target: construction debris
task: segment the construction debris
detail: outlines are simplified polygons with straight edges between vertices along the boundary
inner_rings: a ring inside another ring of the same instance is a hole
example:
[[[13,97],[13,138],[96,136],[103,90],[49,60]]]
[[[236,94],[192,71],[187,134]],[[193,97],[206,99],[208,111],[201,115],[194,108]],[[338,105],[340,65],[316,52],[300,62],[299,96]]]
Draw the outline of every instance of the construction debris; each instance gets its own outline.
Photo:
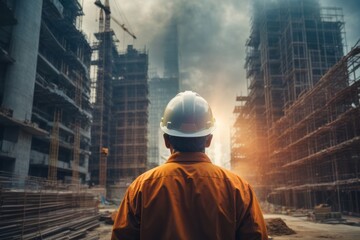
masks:
[[[268,218],[270,219],[266,219],[266,223],[267,229],[269,235],[279,236],[284,235],[289,235],[296,234],[296,232],[287,226],[285,222],[280,218]]]

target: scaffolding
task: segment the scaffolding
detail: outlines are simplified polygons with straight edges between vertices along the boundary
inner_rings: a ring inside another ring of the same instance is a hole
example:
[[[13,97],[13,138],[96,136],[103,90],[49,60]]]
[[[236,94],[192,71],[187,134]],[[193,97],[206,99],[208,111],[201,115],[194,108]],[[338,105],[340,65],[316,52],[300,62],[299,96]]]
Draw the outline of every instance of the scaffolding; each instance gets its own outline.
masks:
[[[262,198],[265,198],[262,174],[266,170],[262,162],[265,156],[267,149],[267,144],[264,126],[266,126],[263,110],[265,106],[257,106],[253,103],[255,102],[264,104],[264,95],[258,94],[252,94],[248,96],[237,96],[236,99],[237,104],[234,109],[233,112],[235,120],[231,130],[231,169],[237,173],[250,183],[256,190],[257,195]]]
[[[1,102],[6,93],[10,93],[15,104],[1,108],[0,121],[0,196],[0,239],[98,239],[98,233],[88,233],[88,231],[97,227],[99,215],[97,207],[98,199],[88,190],[88,186],[78,184],[86,182],[88,175],[88,158],[90,154],[90,127],[92,107],[89,100],[90,94],[89,68],[90,64],[91,48],[84,34],[76,23],[83,14],[82,8],[78,0],[57,0],[36,2],[0,0],[0,7],[0,76],[15,68],[17,73],[26,73],[20,77],[15,75],[0,79],[0,90]],[[12,82],[16,90],[16,95],[4,87],[4,80]],[[20,50],[17,55],[9,51],[9,47]],[[30,17],[31,31],[25,34],[23,29],[27,29],[29,22]],[[11,138],[5,136],[4,131],[9,131]],[[10,146],[4,151],[4,143]],[[18,79],[26,79],[26,84]],[[23,38],[18,38],[17,31]],[[29,43],[22,39],[30,39]]]
[[[241,96],[237,96],[236,100],[241,103],[234,108],[233,113],[236,119],[231,130],[231,169],[235,172],[242,176],[253,185],[252,178],[248,176],[250,172],[248,166],[246,166],[246,159],[249,154],[249,144],[250,146],[249,139],[243,138],[249,134],[249,116],[247,106],[246,108],[245,103],[248,99],[248,97]]]
[[[107,0],[104,6],[101,7],[99,21],[99,32],[94,34],[98,41],[93,45],[94,55],[98,57],[92,60],[92,64],[97,70],[97,75],[92,84],[92,91],[94,93],[94,119],[92,127],[92,154],[90,163],[91,181],[95,184],[99,184],[107,187],[107,196],[111,198],[117,198],[122,194],[117,192],[113,193],[108,189],[116,189],[112,187],[119,184],[131,182],[134,178],[146,170],[147,152],[147,111],[149,102],[148,97],[147,75],[148,61],[148,55],[145,51],[139,51],[135,49],[130,45],[125,53],[119,53],[116,44],[117,40],[114,32],[110,27],[110,7]]]
[[[80,130],[81,126],[81,122],[80,118],[75,118],[73,132],[74,130],[74,144],[73,149],[72,176],[72,183],[74,184],[78,183],[79,179],[79,171],[80,153],[81,135]],[[77,106],[81,108],[82,106],[82,82],[83,76],[78,74],[74,76],[76,76],[75,87],[75,102]]]
[[[74,140],[73,153],[72,172],[72,183],[74,184],[78,183],[79,179],[79,170],[80,152],[80,125],[81,127],[79,120],[76,120],[74,126]]]
[[[0,215],[0,238],[5,239],[98,239],[98,232],[91,230],[99,226],[99,214],[97,204],[98,199],[87,186],[82,185],[62,184],[58,182],[46,180],[43,178],[30,177],[0,172],[0,198],[1,202]]]
[[[91,115],[89,70],[91,49],[84,34],[75,25],[76,19],[84,14],[78,1],[60,1],[58,5],[51,2],[44,2],[40,33],[40,39],[32,115],[32,121],[45,130],[52,131],[51,136],[34,136],[32,140],[32,149],[29,174],[35,176],[46,177],[44,168],[48,167],[48,177],[53,180],[61,180],[68,183],[81,181],[85,181],[88,173],[87,168],[90,151],[90,129]],[[46,152],[48,152],[48,164],[42,159],[47,159]]]
[[[149,103],[148,96],[147,70],[148,66],[148,55],[146,50],[141,51],[134,49],[132,45],[129,45],[126,52],[120,54],[116,60],[117,69],[120,69],[118,77],[113,80],[113,98],[111,132],[113,133],[111,137],[112,146],[110,150],[109,167],[109,177],[112,181],[112,185],[124,181],[130,182],[136,177],[145,171],[147,166],[147,139],[148,107]]]
[[[356,203],[359,198],[358,187],[359,153],[356,149],[359,144],[358,137],[359,130],[358,107],[359,102],[358,83],[358,53],[354,49],[347,57],[342,58],[346,43],[342,10],[338,8],[322,8],[318,2],[306,0],[295,1],[283,0],[269,2],[259,0],[254,3],[249,39],[246,44],[247,54],[245,66],[248,80],[249,92],[246,100],[234,109],[239,111],[233,128],[237,129],[237,122],[245,120],[240,126],[244,131],[232,137],[234,143],[242,139],[244,146],[240,149],[232,149],[232,155],[239,155],[255,169],[256,175],[251,178],[261,199],[270,199],[273,203],[290,207],[311,208],[320,203],[332,204],[333,210],[359,213],[359,207]]]
[[[56,181],[57,179],[57,166],[58,162],[59,146],[59,125],[61,118],[61,110],[58,109],[54,111],[53,129],[52,127],[52,129],[50,145],[49,159],[48,172],[48,179],[51,180]]]
[[[99,32],[95,34],[97,41],[93,46],[94,53],[97,53],[97,59],[92,61],[92,65],[96,66],[97,74],[96,78],[92,82],[92,91],[95,95],[94,109],[92,129],[92,157],[91,155],[89,170],[91,174],[91,181],[102,186],[105,186],[107,181],[107,154],[104,154],[102,150],[110,148],[110,125],[112,98],[111,94],[112,90],[111,80],[113,76],[113,55],[117,56],[117,51],[114,42],[114,32],[110,28],[110,13],[105,13],[105,19],[104,16],[104,11],[100,8],[99,25]],[[106,6],[109,7],[107,0]]]
[[[291,207],[298,207],[311,208],[320,203],[329,203],[335,211],[351,212],[355,214],[360,214],[359,198],[360,174],[359,168],[360,160],[360,151],[358,147],[360,143],[360,76],[358,70],[360,66],[360,47],[358,46],[353,49],[323,76],[314,87],[295,101],[282,118],[274,124],[274,130],[277,137],[272,140],[272,152],[270,156],[270,161],[277,162],[284,173],[277,182],[277,187],[272,190],[272,201]]]

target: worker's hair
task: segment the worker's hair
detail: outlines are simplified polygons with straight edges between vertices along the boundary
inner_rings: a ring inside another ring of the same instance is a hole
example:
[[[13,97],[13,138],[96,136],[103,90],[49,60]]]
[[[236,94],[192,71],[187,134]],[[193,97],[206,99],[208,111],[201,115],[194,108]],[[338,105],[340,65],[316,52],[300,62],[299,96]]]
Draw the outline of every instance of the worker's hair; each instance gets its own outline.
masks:
[[[201,137],[179,137],[167,135],[169,136],[169,140],[172,146],[176,151],[181,152],[205,152],[205,148],[207,139],[207,136]]]

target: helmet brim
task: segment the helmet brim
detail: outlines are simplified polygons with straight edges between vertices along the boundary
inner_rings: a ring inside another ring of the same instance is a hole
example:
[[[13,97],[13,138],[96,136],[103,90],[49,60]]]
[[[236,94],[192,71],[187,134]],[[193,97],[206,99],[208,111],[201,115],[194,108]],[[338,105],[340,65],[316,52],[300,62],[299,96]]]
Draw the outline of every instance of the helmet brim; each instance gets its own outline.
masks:
[[[203,137],[209,135],[214,131],[216,127],[214,126],[210,127],[210,128],[195,132],[191,133],[178,131],[179,130],[168,129],[168,128],[161,125],[161,123],[160,122],[160,127],[163,132],[171,136],[180,137],[189,137],[187,138],[196,137]]]

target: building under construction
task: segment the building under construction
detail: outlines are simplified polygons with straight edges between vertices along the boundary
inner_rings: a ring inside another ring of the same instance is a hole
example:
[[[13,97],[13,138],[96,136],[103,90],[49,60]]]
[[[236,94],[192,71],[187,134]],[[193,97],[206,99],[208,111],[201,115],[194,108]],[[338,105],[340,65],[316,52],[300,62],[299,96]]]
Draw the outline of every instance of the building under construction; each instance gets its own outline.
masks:
[[[31,175],[69,182],[85,181],[88,171],[88,161],[90,153],[90,128],[91,116],[89,68],[90,64],[91,49],[84,35],[80,29],[81,24],[82,6],[76,1],[61,0],[47,1],[8,1],[0,0],[0,99],[1,103],[0,120],[0,171],[15,173],[21,176]]]
[[[129,45],[126,52],[122,53],[117,57],[115,66],[119,71],[119,75],[112,80],[112,99],[113,103],[111,109],[112,113],[111,126],[111,143],[109,165],[108,172],[109,176],[108,183],[112,184],[116,184],[122,179],[127,179],[131,183],[137,176],[146,171],[147,155],[147,139],[148,107],[149,103],[148,96],[148,85],[147,81],[148,57],[146,50],[141,51],[134,49],[132,45]]]
[[[12,1],[0,0],[0,170],[0,239],[77,239],[81,238],[98,239],[97,233],[88,231],[99,226],[97,200],[94,195],[86,186],[79,184],[85,182],[88,176],[88,163],[90,152],[90,129],[91,117],[89,68],[90,64],[91,48],[80,28],[81,24],[82,6],[75,0]]]
[[[359,150],[360,123],[359,118],[359,47],[355,48],[343,59],[344,39],[344,23],[341,8],[322,8],[316,1],[302,0],[296,1],[279,0],[275,1],[256,1],[254,5],[250,36],[247,42],[246,68],[249,85],[249,94],[245,97],[237,97],[241,104],[234,109],[237,119],[234,125],[232,144],[232,165],[247,166],[254,169],[249,178],[256,188],[260,197],[267,198],[271,203],[297,208],[311,208],[320,203],[330,204],[334,211],[360,213],[359,170],[360,157]]]
[[[111,198],[120,198],[123,191],[133,179],[142,173],[146,170],[147,154],[147,145],[148,93],[147,75],[148,65],[148,55],[146,50],[141,51],[134,49],[132,45],[128,46],[126,52],[122,53],[118,52],[116,44],[117,40],[114,32],[110,27],[111,14],[109,1],[105,1],[104,6],[100,2],[96,2],[100,7],[99,28],[99,32],[95,34],[97,41],[93,44],[94,56],[92,62],[96,75],[92,82],[92,89],[94,104],[94,118],[92,126],[92,152],[90,163],[91,181],[102,186],[107,186],[107,195]]]
[[[98,184],[102,186],[106,186],[107,166],[107,160],[109,152],[110,142],[110,129],[112,86],[111,82],[114,75],[115,75],[113,65],[113,56],[118,54],[114,39],[115,35],[114,31],[110,28],[110,14],[104,14],[104,10],[100,9],[99,22],[99,31],[95,35],[97,41],[92,45],[93,53],[93,58],[91,63],[97,76],[92,76],[91,87],[92,94],[91,99],[94,105],[93,116],[93,121],[91,129],[91,156],[89,165],[89,169],[92,184]],[[109,8],[109,3],[107,2],[105,6]]]
[[[152,77],[149,81],[149,96],[150,102],[149,109],[148,154],[148,169],[159,165],[166,161],[170,153],[163,142],[163,133],[160,128],[160,121],[164,110],[167,104],[179,91],[179,72],[178,49],[178,29],[176,21],[173,19],[167,27],[163,45],[164,47],[164,72],[163,77]]]
[[[360,214],[360,171],[359,167],[360,163],[360,76],[358,70],[360,66],[360,46],[357,46],[327,72],[315,86],[300,97],[286,110],[285,115],[276,122],[273,127],[274,135],[269,141],[271,151],[269,155],[269,162],[271,169],[281,169],[281,171],[273,171],[269,173],[268,180],[272,179],[272,191],[269,196],[270,201],[278,204],[300,208],[312,208],[316,205],[322,203],[330,204],[334,210],[356,214]]]

